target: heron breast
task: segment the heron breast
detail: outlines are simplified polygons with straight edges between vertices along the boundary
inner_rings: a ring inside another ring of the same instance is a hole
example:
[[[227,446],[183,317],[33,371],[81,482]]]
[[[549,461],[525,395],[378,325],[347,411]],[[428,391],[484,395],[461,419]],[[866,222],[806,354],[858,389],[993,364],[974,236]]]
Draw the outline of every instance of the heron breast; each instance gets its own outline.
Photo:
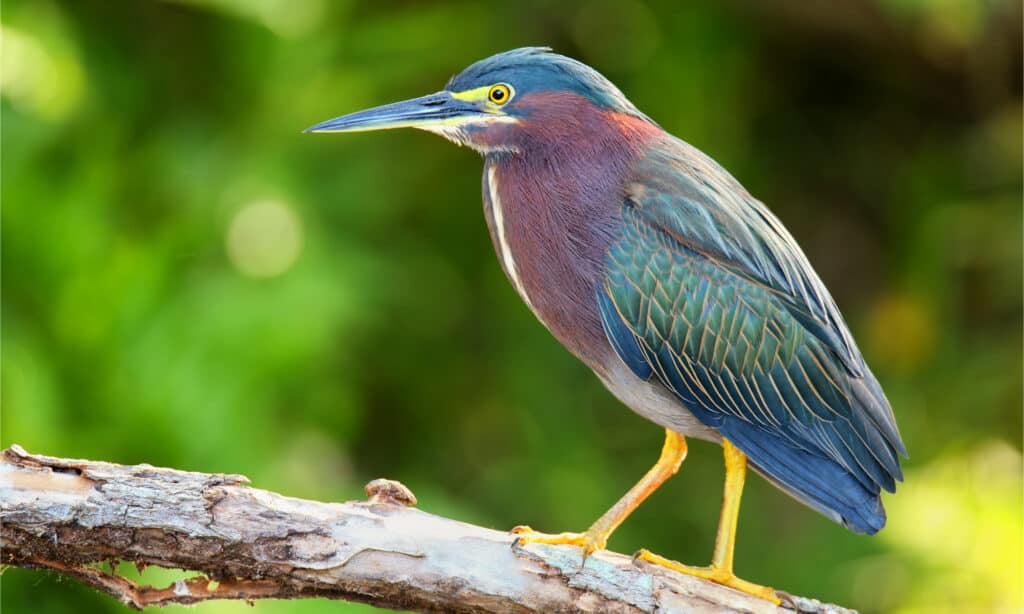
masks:
[[[530,309],[536,314],[536,310],[528,295],[520,275],[516,260],[511,248],[507,232],[505,212],[499,192],[495,166],[490,166],[487,170],[487,185],[490,207],[491,218],[493,225],[493,232],[504,269],[514,288]]]

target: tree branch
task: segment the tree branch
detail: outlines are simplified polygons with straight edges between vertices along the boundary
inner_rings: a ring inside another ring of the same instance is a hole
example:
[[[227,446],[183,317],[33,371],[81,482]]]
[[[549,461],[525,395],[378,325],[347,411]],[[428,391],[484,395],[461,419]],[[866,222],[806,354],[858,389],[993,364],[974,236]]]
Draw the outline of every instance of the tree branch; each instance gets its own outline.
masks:
[[[368,485],[368,502],[326,503],[297,499],[250,487],[244,476],[194,473],[142,465],[131,466],[33,455],[15,445],[3,452],[0,463],[0,559],[5,565],[53,570],[75,578],[135,608],[173,603],[192,604],[211,599],[242,599],[327,597],[424,612],[729,612],[754,613],[784,612],[837,613],[850,611],[802,598],[790,598],[783,608],[715,584],[630,560],[629,556],[601,551],[582,562],[579,548],[533,544],[513,547],[513,535],[428,514],[412,507],[416,498],[397,482],[375,481]],[[118,560],[200,573],[159,589],[116,574]],[[97,563],[114,562],[108,572]]]

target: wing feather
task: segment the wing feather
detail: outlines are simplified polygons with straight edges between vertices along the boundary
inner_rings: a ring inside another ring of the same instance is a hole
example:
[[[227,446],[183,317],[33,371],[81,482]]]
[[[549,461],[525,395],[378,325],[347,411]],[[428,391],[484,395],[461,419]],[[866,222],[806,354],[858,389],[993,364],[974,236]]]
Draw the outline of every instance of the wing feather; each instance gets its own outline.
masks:
[[[622,235],[608,253],[604,283],[598,297],[602,318],[612,346],[636,374],[661,380],[704,424],[717,429],[747,452],[754,466],[796,497],[856,530],[874,532],[885,522],[878,496],[880,489],[892,490],[902,477],[897,456],[906,454],[887,400],[864,361],[830,295],[782,224],[760,203],[750,197],[724,170],[688,146],[680,146],[674,154],[653,154],[638,167],[634,185],[622,208]]]

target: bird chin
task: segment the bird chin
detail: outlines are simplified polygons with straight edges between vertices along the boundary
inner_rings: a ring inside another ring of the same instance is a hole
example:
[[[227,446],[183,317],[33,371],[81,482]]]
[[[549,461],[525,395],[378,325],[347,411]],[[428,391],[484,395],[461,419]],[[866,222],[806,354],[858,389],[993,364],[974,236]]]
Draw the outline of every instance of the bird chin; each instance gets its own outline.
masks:
[[[469,139],[469,136],[464,126],[456,125],[431,125],[417,126],[419,129],[439,135],[460,146],[473,146]]]
[[[415,126],[419,129],[439,135],[460,146],[466,146],[484,155],[503,152],[510,153],[517,151],[514,147],[494,144],[487,142],[483,137],[485,129],[489,122],[474,123],[468,122],[459,124],[440,124]]]

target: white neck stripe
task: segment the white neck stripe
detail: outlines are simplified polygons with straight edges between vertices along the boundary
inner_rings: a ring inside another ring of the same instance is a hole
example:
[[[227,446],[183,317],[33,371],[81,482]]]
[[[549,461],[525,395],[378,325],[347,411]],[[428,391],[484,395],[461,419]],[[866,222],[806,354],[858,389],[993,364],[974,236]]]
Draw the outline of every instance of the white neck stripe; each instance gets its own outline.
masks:
[[[535,311],[518,274],[518,269],[505,234],[504,219],[503,211],[498,191],[495,168],[491,165],[488,169],[488,183],[495,233],[498,239],[502,261],[515,289],[530,309]]]

